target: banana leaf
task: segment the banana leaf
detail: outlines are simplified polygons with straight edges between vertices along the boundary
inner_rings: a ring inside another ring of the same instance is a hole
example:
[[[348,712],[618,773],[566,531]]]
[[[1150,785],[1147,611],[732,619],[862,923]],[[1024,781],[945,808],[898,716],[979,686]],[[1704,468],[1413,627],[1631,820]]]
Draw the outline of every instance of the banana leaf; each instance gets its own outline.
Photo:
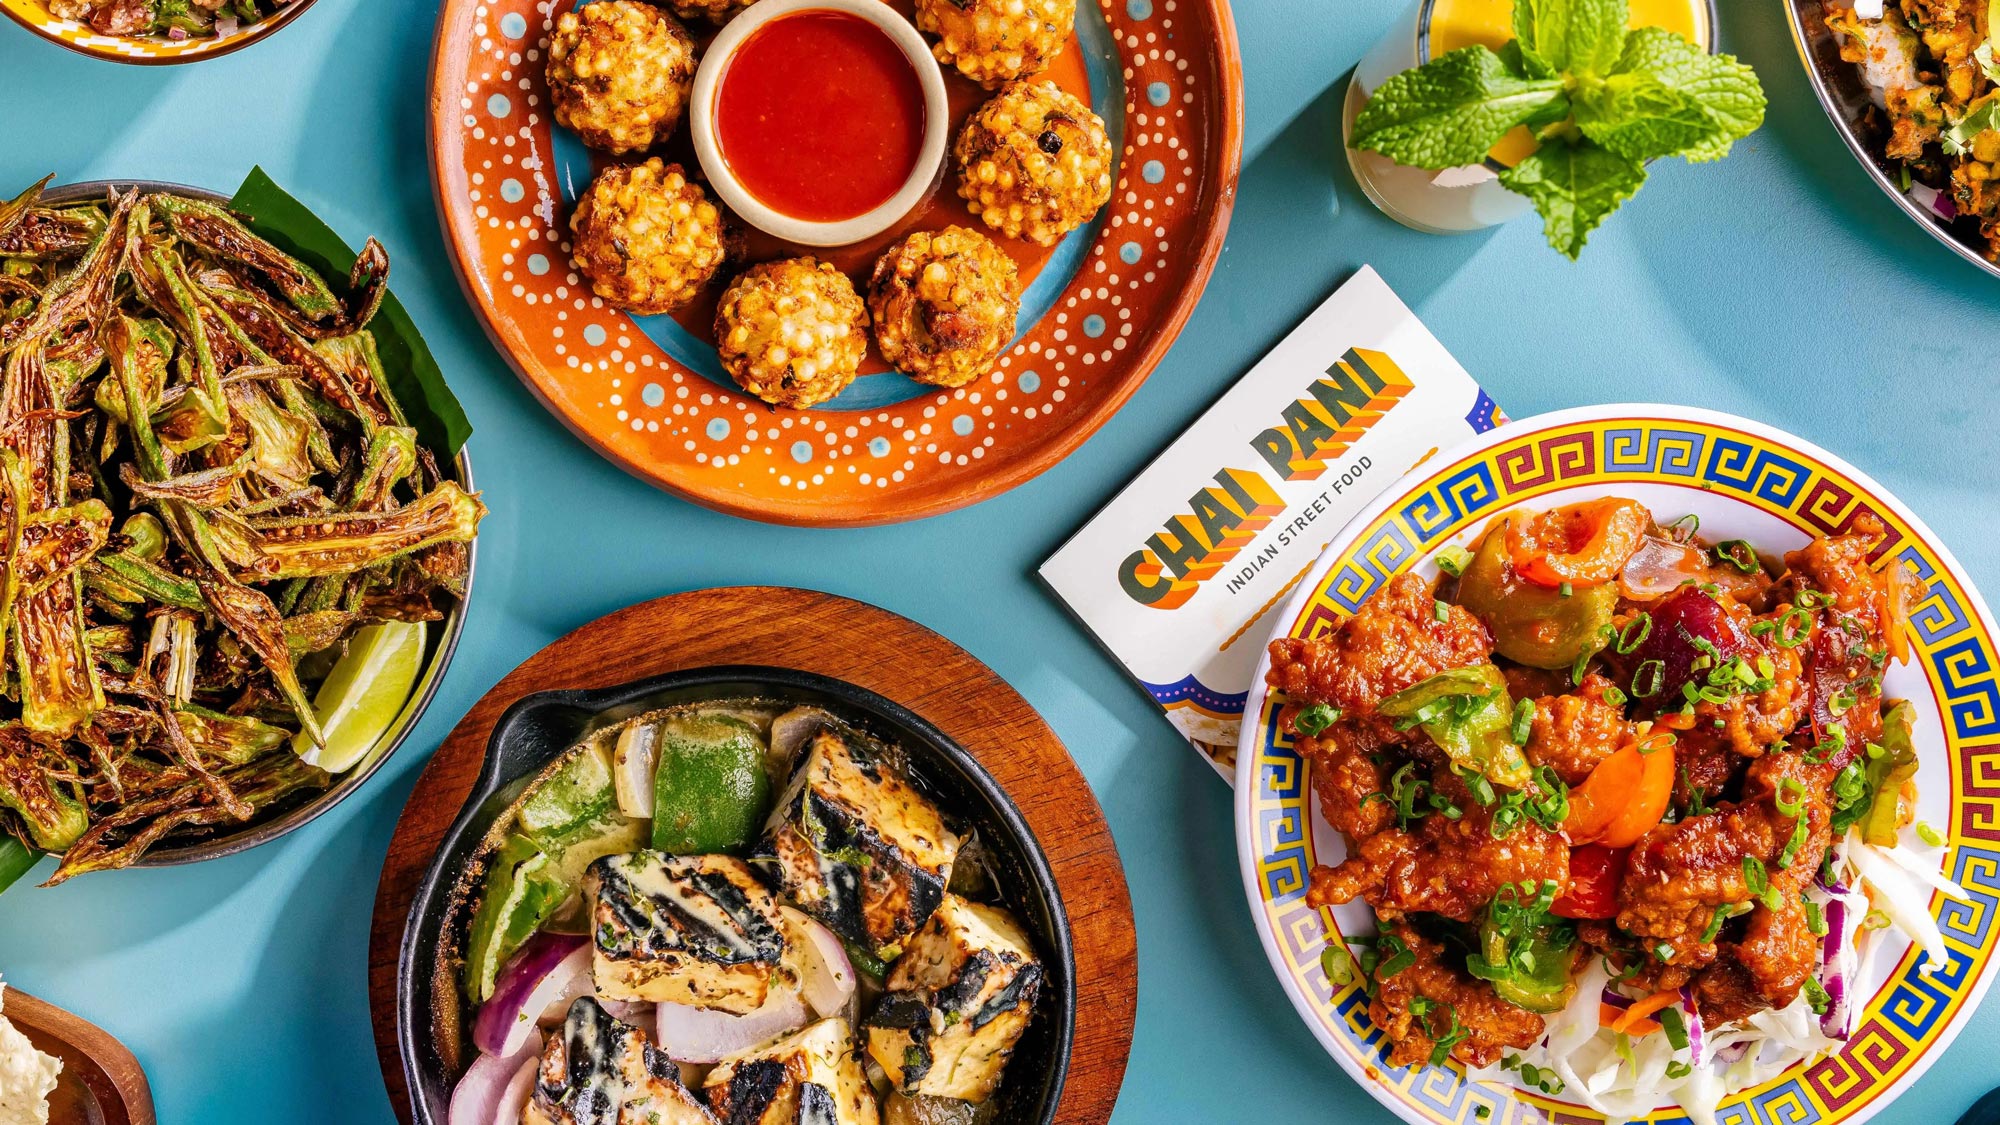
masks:
[[[367,326],[374,337],[389,388],[426,446],[455,457],[473,431],[462,407],[447,386],[438,365],[406,310],[392,292],[380,295],[380,311]],[[340,278],[347,268],[336,263],[356,262],[357,257],[341,237],[259,168],[253,168],[230,202],[231,210],[245,217],[251,231],[318,270],[326,278]]]

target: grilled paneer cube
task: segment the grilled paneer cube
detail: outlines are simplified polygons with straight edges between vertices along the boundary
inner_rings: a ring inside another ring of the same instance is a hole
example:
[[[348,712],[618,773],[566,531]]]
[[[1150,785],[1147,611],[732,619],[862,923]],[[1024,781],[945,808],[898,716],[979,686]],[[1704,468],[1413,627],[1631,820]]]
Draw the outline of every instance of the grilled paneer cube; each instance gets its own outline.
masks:
[[[825,728],[812,737],[794,765],[791,780],[767,824],[759,851],[776,870],[786,896],[833,931],[890,962],[941,902],[961,842],[934,805],[903,778],[879,747]]]
[[[650,1042],[646,1033],[609,1015],[593,997],[580,997],[572,1003],[560,1032],[548,1039],[529,1101],[522,1114],[523,1125],[716,1125],[716,1119],[681,1082],[677,1065]]]
[[[1022,927],[1007,911],[946,894],[942,905],[913,940],[886,980],[888,991],[867,1021],[867,1050],[896,1086],[909,1094],[984,1102],[997,1086],[1007,1061],[1030,1020],[1044,974]]]
[[[708,1074],[703,1091],[714,1113],[729,1125],[879,1125],[879,1109],[853,1042],[848,1022],[832,1016],[772,1045],[721,1064]]]
[[[737,1014],[752,1012],[764,1003],[771,979],[780,966],[786,943],[775,900],[744,861],[728,856],[678,857],[651,850],[595,860],[584,877],[593,926],[593,974],[598,995],[613,1000],[673,1003]]]

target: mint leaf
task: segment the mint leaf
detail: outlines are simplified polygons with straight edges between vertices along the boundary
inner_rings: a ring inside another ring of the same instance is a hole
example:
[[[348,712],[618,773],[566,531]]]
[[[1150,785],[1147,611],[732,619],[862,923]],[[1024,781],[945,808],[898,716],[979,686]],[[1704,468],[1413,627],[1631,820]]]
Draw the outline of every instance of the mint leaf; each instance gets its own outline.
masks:
[[[1502,46],[1498,53],[1504,66],[1511,72],[1522,77],[1539,79],[1560,77],[1560,72],[1538,54],[1523,45],[1520,39],[1512,39]]]
[[[1575,75],[1600,75],[1612,72],[1625,45],[1629,10],[1628,0],[1514,0],[1513,28],[1516,39],[1527,49],[1560,71]]]
[[[1641,187],[1648,175],[1640,161],[1614,153],[1589,140],[1553,136],[1544,138],[1540,148],[1519,165],[1500,174],[1500,181],[1510,190],[1528,197],[1543,217],[1549,244],[1573,260],[1578,257],[1592,231]]]
[[[1612,77],[1626,79],[1635,92],[1649,81],[1685,96],[1685,105],[1667,112],[1662,101],[1650,101],[1654,117],[1601,118],[1585,132],[1612,148],[1604,136],[1613,136],[1620,152],[1640,159],[1678,154],[1693,162],[1715,161],[1727,155],[1734,142],[1754,132],[1763,122],[1768,100],[1754,70],[1729,55],[1711,55],[1683,37],[1660,28],[1648,27],[1630,32]],[[1623,108],[1636,114],[1643,108],[1636,97],[1628,100]],[[1578,123],[1584,124],[1584,114],[1579,110]]]
[[[1435,170],[1479,163],[1510,129],[1549,109],[1563,98],[1563,82],[1557,77],[1533,77],[1510,68],[1502,58],[1482,45],[1453,51],[1418,68],[1397,74],[1376,90],[1356,120],[1350,140],[1353,147],[1382,154],[1403,165]]]
[[[1641,161],[1672,155],[1710,143],[1723,132],[1703,105],[1693,96],[1666,85],[1650,74],[1616,74],[1602,81],[1588,83],[1574,95],[1574,117],[1583,134],[1616,154]]]

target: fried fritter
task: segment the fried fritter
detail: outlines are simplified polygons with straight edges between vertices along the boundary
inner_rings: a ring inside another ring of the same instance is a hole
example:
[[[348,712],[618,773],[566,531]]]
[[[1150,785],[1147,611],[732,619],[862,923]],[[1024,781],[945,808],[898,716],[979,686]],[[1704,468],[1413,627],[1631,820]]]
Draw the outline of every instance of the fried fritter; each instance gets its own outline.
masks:
[[[1090,221],[1110,199],[1114,154],[1103,121],[1083,102],[1050,82],[1023,81],[1012,84],[969,115],[954,147],[960,192],[970,212],[1007,236],[1052,246],[1070,231]]]
[[[921,382],[947,387],[962,386],[986,375],[1014,336],[1019,308],[1017,271],[1014,261],[986,236],[956,225],[938,232],[915,231],[889,248],[875,267],[868,295],[877,344],[887,362]]]
[[[696,47],[684,27],[660,8],[634,0],[600,0],[561,14],[549,40],[547,78],[556,123],[574,130],[585,145],[614,154],[644,151],[673,134],[685,112],[697,64]]]

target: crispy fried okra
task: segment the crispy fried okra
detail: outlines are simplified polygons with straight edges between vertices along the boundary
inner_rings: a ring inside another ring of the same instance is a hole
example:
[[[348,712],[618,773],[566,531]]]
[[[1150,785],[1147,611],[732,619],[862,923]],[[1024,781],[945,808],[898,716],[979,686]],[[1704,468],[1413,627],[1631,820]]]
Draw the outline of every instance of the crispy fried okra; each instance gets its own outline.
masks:
[[[560,15],[550,39],[547,75],[556,122],[575,131],[586,146],[615,154],[643,151],[672,135],[685,113],[698,61],[694,42],[682,25],[663,10],[636,0],[599,0]]]
[[[878,347],[889,363],[919,381],[945,387],[960,387],[986,374],[1013,337],[1019,308],[1017,268],[1013,260],[984,234],[955,225],[937,232],[918,231],[893,244],[878,262],[870,282],[869,305]]]
[[[609,167],[600,173],[579,201],[572,219],[575,262],[598,296],[617,306],[641,314],[666,313],[692,299],[714,276],[726,256],[721,215],[700,186],[688,180],[682,168],[654,158],[638,165]]]
[[[724,294],[717,310],[715,334],[723,367],[743,389],[774,405],[805,409],[836,396],[856,378],[867,346],[867,312],[849,277],[829,264],[809,257],[755,265],[738,277]]]
[[[1049,82],[1013,83],[970,115],[953,149],[960,179],[960,193],[973,213],[1004,235],[1052,245],[1068,232],[1091,220],[1110,198],[1114,155],[1103,121],[1083,102]]]

